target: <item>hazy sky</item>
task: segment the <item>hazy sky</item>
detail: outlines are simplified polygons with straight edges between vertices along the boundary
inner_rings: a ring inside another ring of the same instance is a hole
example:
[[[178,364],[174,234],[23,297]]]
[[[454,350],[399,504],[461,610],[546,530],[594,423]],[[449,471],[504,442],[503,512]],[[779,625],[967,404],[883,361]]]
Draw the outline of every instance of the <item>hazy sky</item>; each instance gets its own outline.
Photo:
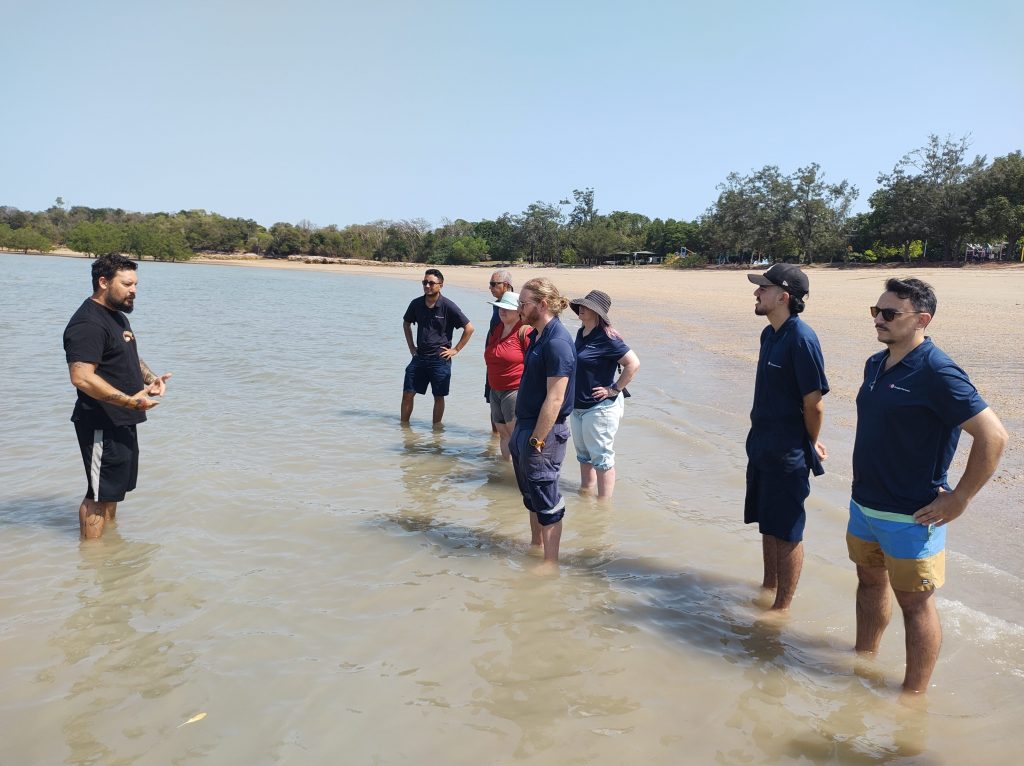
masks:
[[[4,113],[0,118],[0,203],[31,210],[46,209],[59,194],[67,203],[152,212],[196,208],[255,219],[266,227],[278,221],[347,225],[381,218],[478,219],[520,212],[533,201],[557,202],[577,188],[594,187],[599,211],[628,210],[654,217],[695,218],[707,209],[726,175],[776,163],[785,173],[817,161],[831,180],[848,179],[860,189],[862,210],[878,176],[931,134],[972,137],[972,151],[992,158],[1024,147],[1024,4],[1021,0],[921,1],[632,2],[339,0],[1,0]]]

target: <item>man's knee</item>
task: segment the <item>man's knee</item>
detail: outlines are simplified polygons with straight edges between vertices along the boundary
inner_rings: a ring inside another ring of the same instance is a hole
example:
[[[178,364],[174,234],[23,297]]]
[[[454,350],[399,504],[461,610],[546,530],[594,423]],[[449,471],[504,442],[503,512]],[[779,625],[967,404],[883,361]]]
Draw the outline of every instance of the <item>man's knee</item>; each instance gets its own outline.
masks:
[[[917,592],[894,590],[896,600],[904,614],[916,614],[930,609],[930,601],[935,591],[915,591]]]
[[[857,565],[857,573],[859,584],[865,587],[888,587],[889,583],[888,571],[883,567],[866,567],[861,565]]]

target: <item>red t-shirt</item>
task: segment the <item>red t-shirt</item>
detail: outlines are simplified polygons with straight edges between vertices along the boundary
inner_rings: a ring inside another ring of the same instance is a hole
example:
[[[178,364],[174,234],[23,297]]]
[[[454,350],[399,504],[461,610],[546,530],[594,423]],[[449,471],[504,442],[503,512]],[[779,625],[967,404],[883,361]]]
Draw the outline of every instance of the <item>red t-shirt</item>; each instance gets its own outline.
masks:
[[[487,341],[484,352],[484,356],[487,370],[487,382],[492,390],[518,390],[523,371],[525,354],[529,344],[529,337],[525,336],[520,340],[520,330],[523,322],[517,322],[513,329],[504,339],[500,338],[505,326],[499,322],[495,327]]]

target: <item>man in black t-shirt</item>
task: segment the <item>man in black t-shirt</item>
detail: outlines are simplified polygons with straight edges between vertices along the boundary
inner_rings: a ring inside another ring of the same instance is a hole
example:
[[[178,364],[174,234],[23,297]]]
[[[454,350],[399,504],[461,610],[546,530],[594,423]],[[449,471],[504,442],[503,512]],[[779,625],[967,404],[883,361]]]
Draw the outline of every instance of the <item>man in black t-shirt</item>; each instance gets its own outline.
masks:
[[[170,373],[158,376],[140,359],[134,334],[125,315],[133,310],[137,286],[136,263],[119,254],[107,254],[92,263],[93,294],[75,312],[65,329],[63,340],[71,381],[78,391],[76,405],[72,414],[87,476],[87,491],[79,509],[80,531],[84,539],[100,538],[106,521],[114,520],[117,502],[135,488],[138,469],[138,448],[136,425],[146,419],[146,411],[160,404],[153,399],[164,394]]]
[[[401,423],[408,423],[412,413],[415,394],[425,394],[429,382],[434,397],[433,424],[441,423],[445,407],[445,398],[449,392],[451,361],[466,345],[474,331],[473,325],[456,304],[441,295],[443,276],[438,269],[427,269],[422,282],[424,295],[411,302],[403,318],[403,330],[412,359],[405,370],[401,408]],[[462,328],[463,332],[457,345],[451,346],[455,328]],[[411,326],[417,324],[416,344],[413,343]]]

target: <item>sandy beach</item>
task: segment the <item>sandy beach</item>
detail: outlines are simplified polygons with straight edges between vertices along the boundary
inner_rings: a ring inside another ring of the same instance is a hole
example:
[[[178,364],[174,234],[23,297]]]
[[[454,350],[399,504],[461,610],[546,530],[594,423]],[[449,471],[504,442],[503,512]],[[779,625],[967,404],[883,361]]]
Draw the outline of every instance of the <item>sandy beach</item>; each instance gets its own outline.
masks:
[[[399,383],[406,352],[400,314],[421,289],[422,265],[314,265],[234,260],[222,265],[143,263],[134,325],[148,363],[174,373],[173,388],[143,428],[141,482],[100,544],[79,543],[76,515],[83,469],[68,422],[72,398],[58,344],[67,317],[87,293],[87,260],[3,255],[11,292],[25,309],[10,316],[0,337],[10,415],[0,497],[0,593],[4,736],[0,749],[2,763],[329,762],[339,751],[355,762],[493,762],[568,763],[862,763],[1004,761],[1021,746],[1014,723],[1022,682],[1024,559],[1019,553],[1021,451],[1014,440],[998,474],[951,529],[949,580],[938,596],[945,642],[925,712],[892,704],[903,670],[903,634],[895,620],[876,660],[863,664],[852,655],[854,574],[844,543],[857,389],[864,359],[878,348],[868,313],[889,273],[912,273],[936,284],[940,302],[931,335],[965,367],[1016,439],[1021,431],[1018,299],[1022,268],[811,270],[807,319],[822,339],[830,383],[823,436],[831,456],[808,501],[807,563],[789,622],[768,628],[759,622],[760,545],[756,531],[741,524],[746,431],[762,317],[753,315],[753,288],[742,270],[512,269],[516,285],[543,273],[571,297],[599,287],[613,296],[613,321],[643,362],[616,445],[620,475],[612,504],[577,495],[579,472],[570,461],[561,473],[569,510],[560,577],[531,578],[524,511],[508,466],[496,460],[480,389],[484,371],[479,337],[459,358],[443,429],[432,429],[422,400],[408,428],[398,428]],[[447,292],[479,326],[487,322],[489,268],[444,268]],[[965,437],[950,477],[956,482],[971,440]]]

